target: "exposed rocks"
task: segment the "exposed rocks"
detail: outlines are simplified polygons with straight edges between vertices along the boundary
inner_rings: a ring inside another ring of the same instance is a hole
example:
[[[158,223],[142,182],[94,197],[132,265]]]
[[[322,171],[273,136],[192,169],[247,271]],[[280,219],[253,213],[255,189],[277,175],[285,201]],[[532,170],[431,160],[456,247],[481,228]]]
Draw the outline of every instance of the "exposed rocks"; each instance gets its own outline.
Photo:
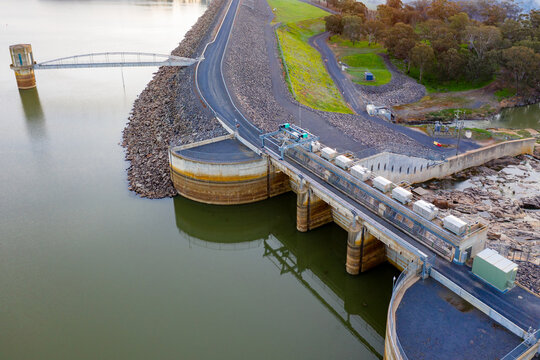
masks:
[[[232,32],[226,56],[226,60],[224,69],[227,83],[236,103],[240,107],[243,114],[258,127],[266,132],[275,130],[280,123],[289,122],[294,123],[294,117],[277,102],[273,92],[271,74],[264,34],[264,26],[268,21],[267,3],[254,0],[252,8],[241,4]]]
[[[254,0],[240,6],[225,58],[224,69],[227,85],[236,104],[247,118],[264,131],[274,131],[280,123],[287,122],[299,124],[299,111],[303,118],[329,123],[338,129],[341,137],[353,139],[370,151],[392,151],[400,153],[409,152],[420,156],[434,153],[416,141],[394,129],[379,123],[373,119],[360,116],[319,111],[300,105],[292,97],[285,82],[281,68],[278,75],[275,75],[273,65],[277,58],[277,44],[273,32],[265,29],[272,15],[271,10],[265,0]],[[340,143],[340,139],[335,139],[334,144],[327,144],[334,147]],[[274,50],[269,53],[269,48]]]
[[[517,261],[519,267],[518,272],[516,277],[516,281],[524,287],[540,295],[540,266],[529,262],[523,261]]]
[[[193,67],[180,69],[172,67],[162,67],[155,73],[153,78],[135,101],[128,123],[123,133],[123,145],[126,149],[126,158],[130,163],[128,173],[129,189],[143,197],[154,198],[174,196],[176,192],[170,178],[168,162],[168,151],[169,145],[192,142],[209,138],[226,133],[202,104],[193,88]],[[177,48],[172,51],[173,56],[195,57],[199,55],[206,40],[209,36],[226,0],[214,0],[184,38]]]
[[[521,202],[521,207],[524,209],[536,210],[540,210],[540,195],[536,195],[538,196],[522,199]]]
[[[519,283],[540,294],[540,287],[538,281],[540,274],[538,270],[540,263],[540,211],[526,209],[540,205],[540,161],[530,156],[519,156],[514,158],[506,158],[498,159],[476,168],[471,168],[447,178],[425,183],[421,186],[432,191],[423,198],[439,206],[442,217],[448,214],[455,215],[471,222],[480,218],[489,225],[488,238],[488,246],[513,259],[528,260],[531,264],[522,263],[519,272]]]
[[[410,103],[418,101],[426,95],[426,90],[424,86],[418,83],[412,78],[401,73],[391,62],[387,55],[381,54],[382,57],[388,69],[392,74],[392,78],[389,83],[379,86],[372,86],[355,84],[364,96],[371,102],[377,105],[392,106]]]

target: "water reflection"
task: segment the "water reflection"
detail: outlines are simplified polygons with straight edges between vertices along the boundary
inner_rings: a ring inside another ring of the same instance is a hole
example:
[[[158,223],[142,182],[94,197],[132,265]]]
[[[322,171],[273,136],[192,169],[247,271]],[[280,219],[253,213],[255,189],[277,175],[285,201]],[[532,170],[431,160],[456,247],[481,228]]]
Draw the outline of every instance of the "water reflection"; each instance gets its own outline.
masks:
[[[375,354],[380,357],[384,351],[384,337],[386,313],[391,293],[392,278],[399,272],[387,263],[362,275],[355,277],[347,275],[344,268],[346,252],[346,232],[333,223],[308,233],[299,233],[295,227],[296,207],[295,195],[290,193],[266,201],[248,205],[236,206],[210,206],[194,202],[178,196],[174,201],[177,228],[192,245],[221,250],[241,250],[258,247],[263,249],[262,257],[273,263],[281,275],[291,274],[331,313],[356,337],[362,342]]]
[[[126,3],[130,5],[147,6],[170,6],[176,4],[195,4],[208,5],[212,0],[108,0],[105,2],[112,3],[114,2],[119,3]],[[67,3],[71,2],[84,3],[102,3],[106,0],[39,0],[42,2],[56,2]]]
[[[37,88],[32,88],[34,89],[19,90],[19,94],[23,110],[26,120],[27,127],[29,135],[32,140],[39,140],[46,137],[46,128],[45,119]]]

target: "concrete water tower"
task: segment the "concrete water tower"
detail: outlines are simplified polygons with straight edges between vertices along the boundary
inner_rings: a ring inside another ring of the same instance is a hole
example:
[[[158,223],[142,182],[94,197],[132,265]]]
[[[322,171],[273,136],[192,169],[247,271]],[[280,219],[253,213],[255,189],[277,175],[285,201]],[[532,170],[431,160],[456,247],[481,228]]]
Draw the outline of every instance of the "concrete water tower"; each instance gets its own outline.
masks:
[[[19,89],[30,89],[36,87],[35,76],[33,66],[35,62],[33,56],[31,44],[18,44],[9,46],[12,63],[10,67],[15,73],[17,84]]]

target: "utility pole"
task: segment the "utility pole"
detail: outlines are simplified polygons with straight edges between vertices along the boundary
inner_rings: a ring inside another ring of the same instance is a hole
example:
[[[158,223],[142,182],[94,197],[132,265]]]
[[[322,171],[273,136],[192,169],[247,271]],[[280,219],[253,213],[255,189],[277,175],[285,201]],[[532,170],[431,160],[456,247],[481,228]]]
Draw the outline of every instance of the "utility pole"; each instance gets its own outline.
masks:
[[[459,115],[461,112],[460,110],[456,110],[456,128],[458,132],[457,136],[458,136],[457,144],[456,149],[456,156],[460,155],[459,154],[459,147],[461,136],[461,130],[462,130],[464,126],[464,122],[463,120],[459,120]]]

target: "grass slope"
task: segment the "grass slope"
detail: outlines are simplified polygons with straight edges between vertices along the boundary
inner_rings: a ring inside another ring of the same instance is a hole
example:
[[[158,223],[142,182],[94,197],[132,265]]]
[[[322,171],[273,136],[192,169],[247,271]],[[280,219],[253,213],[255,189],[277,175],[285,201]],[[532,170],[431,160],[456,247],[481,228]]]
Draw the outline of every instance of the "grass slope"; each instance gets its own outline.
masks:
[[[277,10],[274,11],[275,17],[274,21],[284,23],[284,24],[323,17],[330,15],[326,11],[311,5],[295,0],[267,0],[271,8]]]
[[[326,70],[319,52],[308,44],[308,40],[311,36],[323,32],[325,27],[322,17],[327,16],[328,13],[311,5],[294,0],[267,0],[271,7],[276,9],[276,17],[275,21],[285,23],[276,30],[283,54],[283,59],[289,71],[289,81],[297,101],[305,105],[319,110],[344,113],[351,113],[341,94]]]
[[[336,35],[329,38],[330,46],[332,50],[340,60],[349,66],[347,73],[351,75],[352,80],[358,84],[376,86],[385,84],[391,81],[391,73],[388,71],[384,62],[378,54],[387,52],[384,48],[378,44],[373,44],[369,45],[367,41],[353,42]],[[375,77],[375,81],[364,81],[364,71],[371,71]]]

